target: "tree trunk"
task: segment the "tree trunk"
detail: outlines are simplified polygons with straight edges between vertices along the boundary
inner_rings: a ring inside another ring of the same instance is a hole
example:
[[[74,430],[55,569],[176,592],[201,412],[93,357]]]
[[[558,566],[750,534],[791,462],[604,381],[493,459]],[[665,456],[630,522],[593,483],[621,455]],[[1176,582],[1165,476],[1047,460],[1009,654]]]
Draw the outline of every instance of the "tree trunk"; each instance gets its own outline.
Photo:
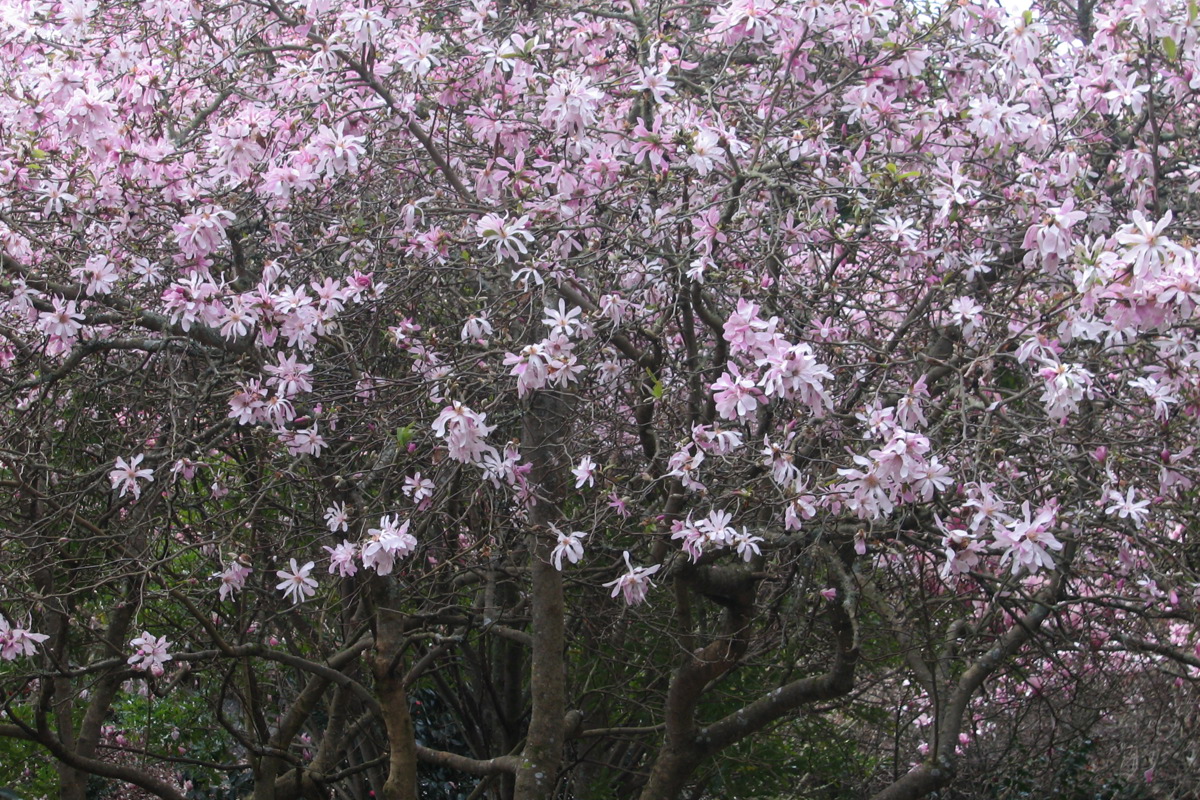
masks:
[[[373,582],[377,601],[375,640],[376,651],[372,663],[376,692],[382,708],[389,748],[388,771],[382,790],[382,800],[418,800],[415,733],[403,680],[405,671],[400,668],[400,654],[404,644],[403,618],[400,613],[391,609],[387,600],[391,583],[388,579],[376,577]]]
[[[528,513],[532,583],[531,602],[532,612],[531,719],[515,785],[515,800],[549,800],[553,797],[562,761],[566,705],[565,652],[565,605],[561,575],[550,562],[549,526],[559,513],[558,506],[565,492],[564,474],[569,465],[562,463],[560,451],[566,432],[567,404],[561,393],[545,391],[535,394],[524,419],[523,436],[527,459],[531,464],[530,480],[534,488],[536,503]]]

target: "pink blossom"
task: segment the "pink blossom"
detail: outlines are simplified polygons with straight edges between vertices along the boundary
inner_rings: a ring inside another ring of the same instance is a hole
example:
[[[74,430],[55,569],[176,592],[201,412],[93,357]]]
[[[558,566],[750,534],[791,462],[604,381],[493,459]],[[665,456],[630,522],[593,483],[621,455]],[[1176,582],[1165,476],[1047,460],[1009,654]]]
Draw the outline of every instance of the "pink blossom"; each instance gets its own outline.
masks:
[[[562,571],[562,563],[564,556],[572,564],[576,564],[582,559],[584,552],[582,539],[588,535],[584,531],[575,531],[566,534],[552,526],[551,531],[557,536],[557,543],[552,552],[551,560],[557,570]]]
[[[530,391],[544,388],[549,378],[549,360],[543,344],[537,343],[524,347],[518,354],[506,353],[503,362],[505,366],[513,366],[510,375],[517,377],[518,397],[522,397]]]
[[[94,254],[87,259],[83,267],[72,268],[72,276],[84,282],[84,292],[86,296],[105,295],[110,293],[120,274],[115,264],[104,254]]]
[[[1006,549],[1001,562],[1014,561],[1012,570],[1015,575],[1023,569],[1033,575],[1043,568],[1054,570],[1055,564],[1047,550],[1063,550],[1063,545],[1049,530],[1055,519],[1055,507],[1050,505],[1043,506],[1031,520],[1030,504],[1026,501],[1022,504],[1023,520],[1014,520],[1005,527],[999,527],[994,530],[993,535],[998,545]]]
[[[55,297],[52,301],[53,311],[47,312],[42,312],[39,318],[39,327],[46,335],[57,337],[69,342],[74,341],[82,327],[85,317],[77,311],[76,301],[68,301]]]
[[[409,556],[415,551],[418,543],[415,537],[408,532],[409,520],[400,521],[387,514],[380,518],[379,527],[368,530],[369,541],[363,546],[361,556],[364,567],[374,569],[380,576],[390,574],[394,567],[395,561]]]
[[[327,175],[334,176],[357,172],[360,165],[360,159],[366,154],[365,137],[345,133],[345,122],[341,121],[333,128],[322,125],[308,148],[317,157],[317,169]]]
[[[697,133],[690,146],[690,152],[686,158],[686,163],[702,177],[706,176],[719,164],[725,162],[726,158],[725,150],[719,144],[719,135],[711,129],[704,128]],[[703,283],[703,271],[709,262],[704,262],[700,267],[697,277],[693,277],[689,271],[689,277]]]
[[[219,597],[221,601],[225,601],[244,588],[246,580],[253,570],[236,558],[232,558],[227,568],[221,572],[215,573],[210,577],[220,579]]]
[[[964,337],[970,339],[976,330],[983,322],[982,312],[983,308],[970,297],[963,296],[957,298],[950,303],[949,312],[954,323],[962,328]]]
[[[1137,528],[1141,528],[1150,514],[1149,507],[1149,501],[1138,501],[1134,499],[1135,495],[1135,487],[1129,487],[1124,497],[1115,491],[1109,491],[1109,499],[1113,504],[1104,509],[1106,514],[1115,515],[1122,519],[1129,519]]]
[[[951,582],[957,582],[960,577],[977,568],[986,549],[986,544],[978,539],[969,531],[958,529],[947,529],[939,518],[935,518],[939,528],[945,532],[942,542],[946,560],[939,573],[942,579]]]
[[[432,497],[436,486],[433,481],[422,476],[419,471],[410,476],[406,476],[402,488],[403,494],[412,499],[420,508]]]
[[[371,44],[385,28],[389,27],[391,23],[381,12],[378,8],[370,6],[348,8],[340,14],[339,21],[350,34],[352,43],[357,46]]]
[[[628,518],[630,514],[628,507],[628,499],[620,496],[614,492],[609,494],[608,499],[609,500],[608,507],[614,509],[616,513],[622,517]]]
[[[748,377],[743,377],[737,366],[731,363],[725,373],[710,387],[714,393],[717,411],[722,419],[732,420],[745,418],[753,413],[760,404],[759,393],[754,381]]]
[[[545,308],[546,318],[542,321],[551,328],[552,333],[560,333],[564,336],[571,337],[579,330],[582,324],[581,319],[582,309],[574,307],[569,310],[565,307],[564,301],[560,299],[557,309]]]
[[[479,463],[488,451],[495,453],[493,449],[483,440],[495,427],[486,425],[486,414],[476,412],[456,401],[442,410],[432,425],[434,433],[446,440],[449,456],[456,460],[468,463]]]
[[[590,77],[571,70],[561,70],[555,73],[553,81],[546,95],[541,119],[544,124],[554,127],[559,133],[572,134],[595,122],[597,108],[605,94],[593,85]]]
[[[809,345],[803,344],[789,345],[782,349],[770,348],[763,357],[756,360],[757,365],[766,368],[758,383],[767,397],[776,396],[799,401],[809,408],[814,416],[821,417],[832,405],[832,400],[825,388],[825,382],[831,380],[833,376],[826,366],[817,361]]]
[[[723,337],[734,353],[747,352],[755,352],[764,344],[773,341],[778,320],[774,318],[766,322],[759,317],[759,308],[755,303],[739,298],[735,312],[730,315],[723,325]]]
[[[221,249],[226,241],[225,229],[235,218],[233,213],[214,205],[205,205],[197,209],[194,213],[183,216],[173,228],[181,252],[188,257],[201,258]]]
[[[487,317],[487,312],[472,313],[462,327],[460,338],[464,341],[484,341],[493,334],[493,328]]]
[[[221,324],[220,333],[227,339],[235,339],[247,335],[258,320],[258,313],[252,308],[245,305],[240,297],[233,297],[230,301]]]
[[[135,499],[140,498],[141,488],[139,481],[154,482],[153,470],[146,468],[138,469],[138,465],[144,460],[144,454],[137,454],[127,463],[124,458],[117,457],[114,469],[110,471],[109,476],[113,489],[120,489],[119,496],[123,497],[128,493],[132,493]]]
[[[32,632],[26,627],[13,627],[4,616],[0,613],[0,660],[9,661],[14,660],[20,656],[33,656],[36,652],[36,646],[50,638],[46,635]]]
[[[476,234],[495,246],[497,258],[501,260],[506,258],[516,260],[528,253],[527,244],[535,241],[532,233],[527,230],[529,216],[524,216],[510,222],[507,217],[494,213],[489,213],[480,218],[476,225]]]
[[[654,586],[649,577],[659,571],[661,565],[654,565],[650,567],[634,567],[631,563],[628,551],[624,551],[623,555],[627,568],[627,572],[616,579],[604,584],[605,588],[612,587],[611,598],[623,593],[626,604],[631,606],[639,604],[644,601],[649,589]]]
[[[1179,399],[1172,393],[1170,386],[1164,384],[1152,377],[1142,377],[1128,382],[1131,387],[1142,389],[1154,404],[1154,418],[1165,423],[1169,418],[1171,405],[1179,403]]]
[[[308,377],[312,372],[312,365],[298,363],[296,354],[286,355],[277,352],[278,365],[266,364],[262,370],[272,376],[266,380],[266,386],[275,386],[277,391],[285,398],[291,398],[300,392],[311,392],[313,387]]]
[[[1077,365],[1056,363],[1044,368],[1039,373],[1045,382],[1041,399],[1045,404],[1047,413],[1055,420],[1061,421],[1077,410],[1081,402],[1093,396],[1093,376],[1091,372]]]
[[[765,36],[771,35],[776,31],[777,25],[770,12],[775,4],[761,0],[729,0],[731,1],[713,9],[708,18],[714,36],[720,35],[723,42],[728,45],[733,44],[746,38],[753,42],[762,42]]]
[[[171,471],[173,475],[180,475],[186,480],[190,480],[194,478],[198,469],[205,465],[197,461],[184,457],[177,460],[172,466]]]
[[[1149,222],[1141,211],[1134,211],[1132,215],[1132,223],[1123,227],[1115,236],[1117,243],[1127,246],[1124,257],[1134,264],[1139,273],[1143,273],[1161,264],[1169,254],[1180,250],[1168,237],[1162,235],[1164,230],[1172,223],[1173,213],[1169,210],[1155,223]]]
[[[315,563],[311,561],[299,567],[293,557],[290,561],[290,570],[279,570],[276,574],[281,581],[275,588],[286,597],[291,599],[293,605],[298,604],[313,596],[318,584],[310,575]]]
[[[668,475],[678,478],[686,490],[696,492],[702,492],[705,488],[698,476],[700,465],[706,460],[705,450],[695,448],[693,443],[686,443],[672,455],[667,464],[669,470]]]
[[[697,425],[692,428],[692,439],[701,450],[718,456],[730,454],[744,443],[740,434],[732,430],[723,429],[718,426]]]
[[[398,62],[402,67],[419,76],[426,76],[432,68],[441,62],[435,54],[441,47],[441,43],[431,33],[423,32],[410,39],[406,40],[403,47],[398,55]]]
[[[339,531],[344,532],[348,531],[348,525],[349,515],[345,503],[335,503],[324,510],[324,518],[329,531],[334,533]]]
[[[662,169],[667,163],[667,153],[661,129],[662,123],[662,117],[655,117],[650,128],[646,128],[644,119],[639,118],[632,134],[634,138],[630,146],[630,150],[634,156],[634,164],[640,164],[646,160],[653,169]]]
[[[229,401],[230,407],[229,417],[237,420],[239,424],[244,425],[249,424],[259,418],[259,412],[266,408],[265,395],[258,380],[253,379],[242,384],[234,392]]]
[[[330,561],[328,570],[330,574],[336,573],[341,577],[352,577],[359,571],[355,560],[358,554],[356,544],[344,539],[340,544],[334,547],[323,546],[324,550],[329,553]]]
[[[148,671],[156,677],[164,674],[165,664],[173,658],[167,651],[170,644],[164,637],[156,637],[144,631],[141,636],[130,641],[130,645],[135,648],[135,654],[127,659],[127,663],[134,669],[140,671]]]
[[[576,479],[575,488],[582,488],[585,484],[589,486],[594,486],[597,467],[590,456],[584,456],[577,467],[572,468],[572,472]]]
[[[735,533],[730,540],[730,546],[742,557],[745,562],[751,561],[753,557],[761,555],[761,550],[758,544],[764,541],[761,537],[750,534],[744,526],[740,532]]]
[[[65,204],[76,202],[79,197],[64,190],[64,184],[60,182],[47,180],[41,182],[39,190],[45,201],[42,211],[44,215],[58,214],[63,212]]]
[[[1073,244],[1072,226],[1088,217],[1086,213],[1075,209],[1075,198],[1069,196],[1061,207],[1049,209],[1041,224],[1032,225],[1027,231],[1022,246],[1029,250],[1035,250],[1042,258],[1048,270],[1053,273],[1057,267],[1059,261],[1067,259],[1072,254]]]
[[[630,89],[634,91],[646,91],[650,92],[655,102],[662,103],[669,95],[674,94],[674,82],[670,80],[665,71],[654,71],[641,68],[638,80],[631,85]]]

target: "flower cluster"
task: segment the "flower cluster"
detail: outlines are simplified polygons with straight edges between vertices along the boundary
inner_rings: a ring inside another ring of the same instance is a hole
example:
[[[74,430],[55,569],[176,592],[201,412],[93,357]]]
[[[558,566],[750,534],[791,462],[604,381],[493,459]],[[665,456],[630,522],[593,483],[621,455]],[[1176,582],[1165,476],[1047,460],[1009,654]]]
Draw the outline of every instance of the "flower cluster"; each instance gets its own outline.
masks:
[[[557,308],[545,308],[546,317],[543,321],[551,330],[550,335],[540,342],[528,345],[516,353],[505,353],[504,364],[512,367],[510,374],[517,378],[518,397],[522,397],[529,392],[550,386],[565,387],[577,380],[584,369],[573,352],[574,344],[572,337],[588,331],[581,320],[582,310],[576,307],[568,310],[561,299]]]
[[[968,485],[960,517],[951,524],[938,519],[937,523],[944,535],[942,541],[946,560],[941,571],[942,578],[953,581],[979,567],[982,559],[990,549],[984,537],[990,535],[993,546],[1001,553],[1000,565],[1011,561],[1013,574],[1024,572],[1032,575],[1043,569],[1054,570],[1056,565],[1049,551],[1062,551],[1063,545],[1052,532],[1057,522],[1058,508],[1054,502],[1045,503],[1034,514],[1028,501],[1023,502],[1021,518],[1012,517],[1005,510],[1010,504],[995,494],[993,486],[985,483]]]
[[[905,430],[890,414],[880,422],[876,432],[887,441],[883,447],[870,450],[866,456],[852,455],[857,467],[838,469],[838,475],[846,480],[833,488],[847,507],[862,519],[880,519],[891,514],[897,503],[930,502],[936,493],[948,489],[952,484],[949,468],[942,464],[936,455],[930,455],[931,443],[925,435]]]
[[[695,562],[706,552],[723,549],[733,550],[747,562],[762,552],[759,546],[763,538],[750,534],[744,526],[740,531],[729,525],[733,515],[727,512],[715,509],[710,511],[706,517],[694,521],[690,513],[686,519],[676,521],[672,527],[672,538],[682,540],[682,549]]]
[[[481,464],[487,454],[496,456],[495,449],[484,441],[485,437],[494,430],[494,426],[486,425],[486,413],[478,413],[458,402],[454,402],[442,410],[432,424],[432,431],[446,442],[448,454],[453,459],[464,463]]]
[[[711,387],[719,416],[727,420],[745,420],[772,398],[799,402],[817,417],[823,416],[832,403],[824,385],[833,375],[817,360],[810,346],[804,343],[793,344],[777,332],[780,322],[777,316],[764,320],[760,317],[758,304],[740,299],[736,310],[724,324],[723,336],[733,354],[744,354],[758,370],[746,374],[733,362]]]
[[[390,516],[384,515],[380,520],[378,528],[369,529],[367,542],[362,548],[361,557],[364,568],[373,569],[380,576],[391,574],[397,560],[410,556],[415,550],[418,544],[416,538],[408,532],[409,520],[400,521]]]
[[[166,662],[171,661],[173,657],[168,653],[169,641],[164,637],[156,637],[144,631],[140,636],[130,641],[130,645],[135,649],[134,654],[127,659],[127,663],[134,669],[140,671],[147,671],[156,677],[164,674]]]

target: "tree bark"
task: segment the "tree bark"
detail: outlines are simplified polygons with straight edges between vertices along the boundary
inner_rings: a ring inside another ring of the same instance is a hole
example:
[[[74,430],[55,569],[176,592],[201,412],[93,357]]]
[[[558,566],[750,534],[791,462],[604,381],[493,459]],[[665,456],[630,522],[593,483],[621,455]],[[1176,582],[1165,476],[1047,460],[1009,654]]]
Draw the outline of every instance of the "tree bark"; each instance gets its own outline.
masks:
[[[417,763],[415,733],[404,683],[404,670],[400,669],[400,657],[404,642],[403,620],[400,614],[388,607],[387,597],[390,588],[388,578],[373,578],[376,597],[380,600],[376,614],[376,650],[372,662],[376,691],[381,708],[389,746],[388,773],[382,789],[382,800],[418,800]]]
[[[526,459],[531,463],[530,480],[534,487],[536,502],[529,512],[531,571],[532,575],[531,606],[532,612],[531,717],[524,749],[515,782],[515,800],[549,800],[553,797],[562,761],[566,704],[565,655],[565,605],[561,575],[550,562],[549,526],[559,513],[558,506],[565,492],[564,474],[569,465],[562,463],[561,445],[565,437],[568,403],[559,392],[543,391],[534,395],[523,421],[523,441]]]

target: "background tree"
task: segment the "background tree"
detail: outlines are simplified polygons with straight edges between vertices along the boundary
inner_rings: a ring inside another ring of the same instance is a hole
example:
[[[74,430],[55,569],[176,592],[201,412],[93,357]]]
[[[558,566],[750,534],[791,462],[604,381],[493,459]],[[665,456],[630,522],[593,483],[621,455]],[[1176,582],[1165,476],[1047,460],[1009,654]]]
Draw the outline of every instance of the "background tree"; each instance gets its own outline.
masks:
[[[921,797],[952,782],[962,760],[996,758],[1044,787],[1100,724],[1087,705],[1125,686],[1182,697],[1197,665],[1193,445],[1197,408],[1195,188],[1197,13],[1189,4],[1138,2],[1012,16],[992,5],[733,1],[728,3],[244,2],[4,3],[2,8],[0,435],[1,736],[56,761],[55,794],[73,800],[121,784],[161,797],[337,798],[442,796],[675,798],[803,789],[817,796]],[[1162,750],[1157,776],[1169,781],[1189,754]],[[1030,748],[1045,749],[1046,771],[1025,769]],[[1122,780],[1147,780],[1142,763],[1123,766]]]

